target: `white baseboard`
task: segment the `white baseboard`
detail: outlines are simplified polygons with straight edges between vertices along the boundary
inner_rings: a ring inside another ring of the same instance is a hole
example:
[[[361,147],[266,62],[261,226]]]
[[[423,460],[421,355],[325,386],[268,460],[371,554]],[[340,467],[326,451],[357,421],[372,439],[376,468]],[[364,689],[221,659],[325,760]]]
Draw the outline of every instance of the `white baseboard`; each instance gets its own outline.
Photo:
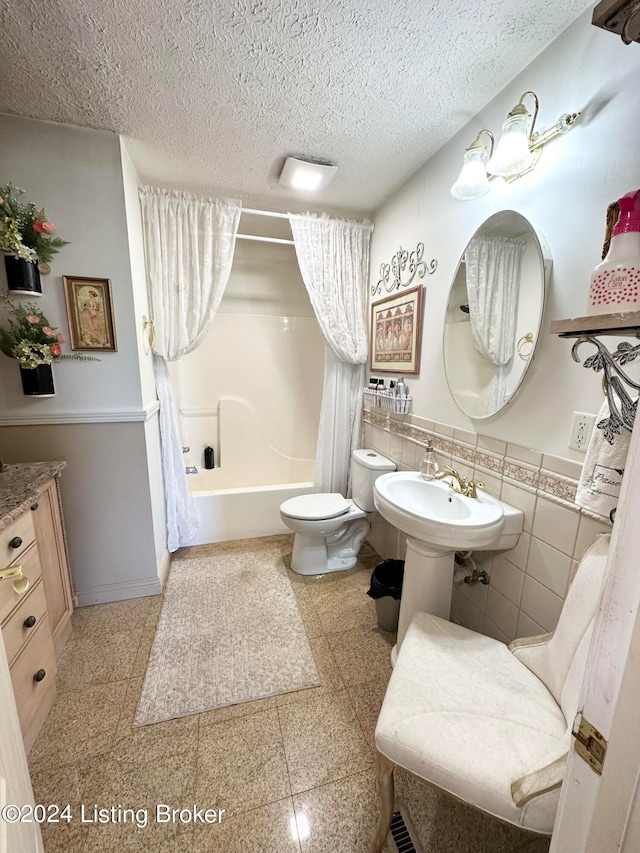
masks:
[[[162,594],[162,583],[157,577],[130,582],[126,582],[100,585],[83,590],[75,589],[75,596],[78,607],[119,601],[127,599],[157,595]]]

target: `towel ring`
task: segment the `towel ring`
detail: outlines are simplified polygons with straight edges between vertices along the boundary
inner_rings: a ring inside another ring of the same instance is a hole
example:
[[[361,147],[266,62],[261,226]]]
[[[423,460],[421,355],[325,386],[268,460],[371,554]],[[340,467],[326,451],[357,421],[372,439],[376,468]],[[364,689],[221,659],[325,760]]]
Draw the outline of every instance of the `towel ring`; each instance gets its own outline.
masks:
[[[146,315],[143,315],[142,320],[143,332],[146,338],[144,350],[146,355],[148,355],[150,351],[154,350],[156,341],[155,334],[155,327],[152,319],[148,319]]]
[[[516,349],[519,356],[523,361],[528,361],[533,351],[534,346],[533,343],[533,332],[528,332],[519,339]],[[526,345],[530,345],[528,349]]]

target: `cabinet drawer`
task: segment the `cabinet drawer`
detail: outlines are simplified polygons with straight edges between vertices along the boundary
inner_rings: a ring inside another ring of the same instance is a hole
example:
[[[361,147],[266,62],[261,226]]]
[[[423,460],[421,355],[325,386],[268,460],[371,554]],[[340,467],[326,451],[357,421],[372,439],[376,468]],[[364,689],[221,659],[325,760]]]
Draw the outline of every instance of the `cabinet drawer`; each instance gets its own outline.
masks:
[[[45,593],[43,585],[40,581],[23,596],[23,600],[13,611],[2,625],[2,631],[6,652],[7,659],[10,664],[17,655],[23,645],[32,637],[47,613]]]
[[[35,530],[32,517],[31,512],[27,511],[8,527],[0,532],[0,566],[6,566],[17,560],[21,555],[35,540]]]
[[[36,629],[33,636],[10,666],[10,672],[22,734],[24,735],[40,709],[41,704],[46,701],[50,702],[55,693],[56,661],[52,637],[46,616]],[[41,670],[45,676],[36,681],[36,676]]]
[[[41,576],[41,568],[37,546],[34,543],[28,550],[22,553],[15,563],[22,566],[22,575],[30,580],[30,589],[21,595],[15,592],[11,579],[0,580],[0,622],[4,622],[9,613],[22,601]]]

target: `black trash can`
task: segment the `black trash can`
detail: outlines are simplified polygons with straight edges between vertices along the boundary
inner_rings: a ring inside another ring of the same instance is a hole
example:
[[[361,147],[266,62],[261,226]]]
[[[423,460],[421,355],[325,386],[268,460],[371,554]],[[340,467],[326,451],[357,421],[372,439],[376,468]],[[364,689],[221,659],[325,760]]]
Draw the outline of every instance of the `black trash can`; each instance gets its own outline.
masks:
[[[397,631],[405,560],[386,559],[376,566],[372,574],[370,587],[367,594],[375,600],[379,628],[392,632]]]

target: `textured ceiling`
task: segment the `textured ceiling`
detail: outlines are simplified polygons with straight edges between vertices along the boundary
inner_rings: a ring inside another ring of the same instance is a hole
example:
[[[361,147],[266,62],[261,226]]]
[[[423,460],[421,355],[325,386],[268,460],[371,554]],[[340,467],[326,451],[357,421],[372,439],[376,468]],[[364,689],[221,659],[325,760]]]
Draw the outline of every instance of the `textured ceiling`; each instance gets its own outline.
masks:
[[[278,187],[277,180],[285,155],[292,154],[333,160],[339,166],[337,177],[318,202],[328,209],[371,212],[590,4],[581,0],[286,0],[0,0],[0,111],[114,131],[131,138],[131,153],[143,182],[205,193],[235,195],[248,204],[281,210],[304,207],[292,192]]]

